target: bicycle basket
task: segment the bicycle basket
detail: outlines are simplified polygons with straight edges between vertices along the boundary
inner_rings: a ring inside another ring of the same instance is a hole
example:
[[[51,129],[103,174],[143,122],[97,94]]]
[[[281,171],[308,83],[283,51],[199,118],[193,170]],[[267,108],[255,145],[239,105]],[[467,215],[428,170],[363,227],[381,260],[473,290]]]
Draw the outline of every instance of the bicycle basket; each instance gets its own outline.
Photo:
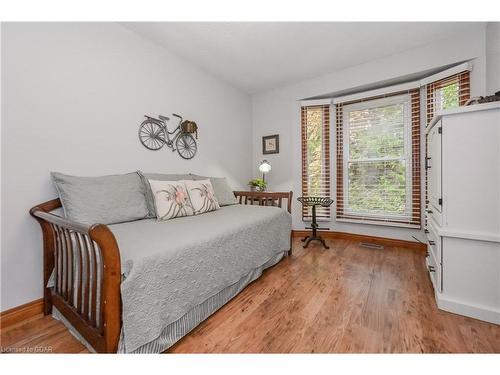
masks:
[[[182,132],[185,133],[196,133],[197,135],[197,124],[193,121],[186,120],[182,122],[180,126]]]

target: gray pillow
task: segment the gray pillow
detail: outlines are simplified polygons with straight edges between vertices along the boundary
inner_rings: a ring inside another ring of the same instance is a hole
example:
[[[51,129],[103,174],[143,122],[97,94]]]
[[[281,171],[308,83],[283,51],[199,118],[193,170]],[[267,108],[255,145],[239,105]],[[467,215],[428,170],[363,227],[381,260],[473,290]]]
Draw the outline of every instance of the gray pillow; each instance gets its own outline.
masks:
[[[57,189],[67,218],[83,224],[111,224],[148,218],[149,212],[146,200],[146,191],[140,176],[137,172],[119,175],[111,175],[95,177],[79,177],[66,175],[52,171],[51,175]]]
[[[192,179],[197,180],[210,179],[216,197],[220,206],[225,206],[237,204],[238,202],[234,194],[225,177],[207,177],[195,175],[191,174]]]
[[[155,203],[153,194],[148,180],[163,181],[193,180],[193,175],[187,174],[172,174],[150,173],[145,173],[141,171],[138,171],[139,175],[140,175],[144,185],[146,193],[146,202],[148,209],[148,217],[152,218],[156,217]]]

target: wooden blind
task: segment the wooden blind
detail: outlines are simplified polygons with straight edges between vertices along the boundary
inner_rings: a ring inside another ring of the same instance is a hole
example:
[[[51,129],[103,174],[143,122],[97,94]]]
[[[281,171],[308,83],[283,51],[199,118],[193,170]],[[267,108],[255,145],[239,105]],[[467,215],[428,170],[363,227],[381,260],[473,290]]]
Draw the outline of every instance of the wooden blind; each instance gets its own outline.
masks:
[[[426,85],[426,114],[427,126],[434,116],[437,110],[444,109],[443,104],[454,106],[463,106],[470,98],[470,71],[467,70],[450,76],[443,79],[432,82]],[[444,104],[442,100],[442,95],[439,95],[439,90],[448,87],[449,92],[447,93],[452,97]],[[427,170],[425,176],[425,204],[428,205],[428,181]],[[427,142],[425,145],[425,150],[427,150]],[[427,159],[427,151],[425,156]]]
[[[336,105],[336,213],[337,219],[343,219],[354,220],[362,222],[383,222],[408,226],[420,227],[421,221],[421,187],[420,154],[420,92],[418,88],[413,90],[366,98],[359,100],[348,102],[340,103]],[[346,207],[344,207],[344,174],[349,172],[344,170],[344,138],[343,109],[347,105],[395,96],[408,93],[409,97],[409,110],[411,129],[410,128],[411,156],[411,209],[409,217],[405,218],[389,218],[382,215],[378,216],[374,215],[356,215],[348,213]]]
[[[464,105],[470,97],[470,71],[464,71],[426,85],[426,96],[427,105],[426,109],[427,113],[427,124],[431,121],[437,110]],[[443,89],[447,90],[447,95],[439,95]]]
[[[301,139],[302,161],[302,197],[314,196],[330,198],[330,105],[315,105],[313,106],[302,106],[301,111]],[[330,219],[330,208],[321,207],[317,207],[316,214],[318,219]],[[312,212],[311,207],[302,207],[302,216],[303,220],[309,220],[312,216]]]

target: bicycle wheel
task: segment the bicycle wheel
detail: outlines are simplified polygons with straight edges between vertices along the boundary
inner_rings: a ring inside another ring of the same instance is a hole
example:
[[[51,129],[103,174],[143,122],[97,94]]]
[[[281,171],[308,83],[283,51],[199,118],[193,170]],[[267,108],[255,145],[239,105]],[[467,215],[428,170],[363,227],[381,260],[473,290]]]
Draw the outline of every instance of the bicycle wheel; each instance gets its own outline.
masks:
[[[176,143],[177,150],[180,156],[185,159],[190,159],[194,157],[196,153],[197,149],[197,145],[195,140],[190,134],[184,133],[177,138]]]
[[[166,143],[165,138],[166,140],[165,131],[163,125],[160,123],[151,119],[147,119],[140,125],[138,134],[140,141],[144,147],[150,150],[159,150]]]

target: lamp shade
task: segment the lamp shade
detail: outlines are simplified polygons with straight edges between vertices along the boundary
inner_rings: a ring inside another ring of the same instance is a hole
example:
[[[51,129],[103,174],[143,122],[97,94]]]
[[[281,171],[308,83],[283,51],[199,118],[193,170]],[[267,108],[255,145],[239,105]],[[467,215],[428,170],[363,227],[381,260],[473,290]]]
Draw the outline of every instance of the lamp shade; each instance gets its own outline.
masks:
[[[264,174],[270,172],[272,168],[271,169],[271,165],[267,160],[263,160],[260,165],[259,167],[259,171]]]

